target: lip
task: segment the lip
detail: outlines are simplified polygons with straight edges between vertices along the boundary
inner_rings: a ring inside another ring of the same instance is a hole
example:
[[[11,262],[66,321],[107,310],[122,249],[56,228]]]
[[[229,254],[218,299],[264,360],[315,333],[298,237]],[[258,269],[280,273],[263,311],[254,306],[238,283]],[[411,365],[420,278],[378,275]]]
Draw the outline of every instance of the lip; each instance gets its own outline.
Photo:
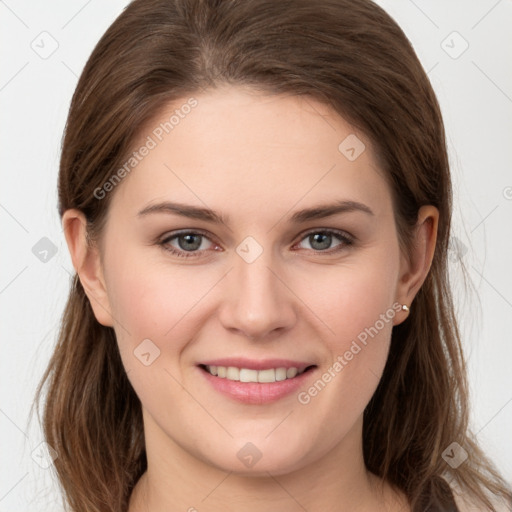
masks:
[[[316,370],[318,366],[301,364],[302,369],[312,366],[308,370],[293,378],[271,383],[245,383],[238,381],[232,381],[225,378],[220,378],[212,375],[202,366],[207,363],[203,363],[196,368],[203,376],[207,384],[218,392],[231,399],[237,402],[245,404],[258,405],[270,404],[284,398],[292,393],[297,392],[300,387],[305,385],[305,383]],[[284,365],[282,359],[277,366],[268,366],[268,362],[260,362],[256,364],[264,365],[255,369],[256,362],[252,361],[252,366],[243,366],[248,364],[246,362],[240,366],[236,364],[223,364],[226,360],[216,360],[218,364],[214,362],[208,363],[212,365],[223,366],[233,366],[257,370],[278,367],[291,367],[295,364]]]
[[[300,372],[310,366],[315,366],[314,363],[308,362],[303,362],[285,359],[267,359],[258,361],[239,357],[241,358],[225,358],[205,361],[201,361],[200,365],[209,366],[218,366],[243,368],[255,370],[262,370],[274,368],[287,368],[296,367]]]

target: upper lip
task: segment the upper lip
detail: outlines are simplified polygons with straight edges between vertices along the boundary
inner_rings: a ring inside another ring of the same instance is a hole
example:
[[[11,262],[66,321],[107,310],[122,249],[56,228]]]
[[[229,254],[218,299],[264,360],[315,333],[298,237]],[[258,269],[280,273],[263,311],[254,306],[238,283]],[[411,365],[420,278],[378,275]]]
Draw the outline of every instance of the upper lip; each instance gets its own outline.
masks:
[[[241,358],[224,358],[205,361],[201,362],[200,365],[207,366],[215,366],[230,367],[243,368],[255,370],[262,370],[276,368],[290,368],[294,367],[298,369],[299,372],[310,366],[316,366],[312,363],[308,363],[286,359],[275,359],[253,360],[239,357]]]

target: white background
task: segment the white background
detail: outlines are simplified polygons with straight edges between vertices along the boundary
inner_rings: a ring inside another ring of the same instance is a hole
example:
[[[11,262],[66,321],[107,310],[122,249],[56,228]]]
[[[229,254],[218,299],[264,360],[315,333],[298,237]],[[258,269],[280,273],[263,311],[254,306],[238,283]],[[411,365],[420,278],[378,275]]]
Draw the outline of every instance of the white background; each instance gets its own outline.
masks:
[[[61,510],[50,470],[39,468],[30,455],[43,439],[36,421],[27,426],[28,414],[35,388],[49,358],[65,302],[72,268],[57,212],[56,188],[60,145],[70,99],[80,73],[96,42],[124,7],[127,1],[72,0],[22,1],[0,1],[0,110],[2,117],[0,137],[0,219],[1,233],[0,272],[1,350],[0,365],[0,512]],[[446,125],[455,192],[454,243],[451,253],[453,276],[469,369],[472,405],[471,416],[476,437],[510,482],[512,478],[512,396],[510,319],[512,315],[512,29],[512,2],[508,0],[455,1],[379,0],[380,4],[397,20],[413,44],[431,80],[440,101]],[[57,247],[56,255],[43,264],[31,250],[42,237],[48,237]],[[58,43],[58,49],[47,58],[41,58],[32,48],[44,38],[46,50]],[[462,282],[461,261],[468,270],[470,290],[466,290]],[[467,51],[456,57],[468,43]]]

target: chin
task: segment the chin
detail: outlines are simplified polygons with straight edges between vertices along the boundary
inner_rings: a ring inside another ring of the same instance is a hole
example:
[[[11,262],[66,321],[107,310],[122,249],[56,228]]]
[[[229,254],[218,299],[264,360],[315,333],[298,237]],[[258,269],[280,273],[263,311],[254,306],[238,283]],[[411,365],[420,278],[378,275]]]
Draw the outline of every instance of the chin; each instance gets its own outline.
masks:
[[[209,463],[218,468],[224,471],[233,473],[240,476],[263,477],[268,477],[269,473],[274,476],[282,475],[291,473],[301,468],[305,463],[305,453],[301,453],[298,449],[294,449],[289,446],[281,447],[281,453],[278,447],[268,446],[260,450],[252,443],[243,443],[242,448],[236,449],[234,458],[226,458],[226,452],[224,451],[221,458],[214,460],[209,457]]]

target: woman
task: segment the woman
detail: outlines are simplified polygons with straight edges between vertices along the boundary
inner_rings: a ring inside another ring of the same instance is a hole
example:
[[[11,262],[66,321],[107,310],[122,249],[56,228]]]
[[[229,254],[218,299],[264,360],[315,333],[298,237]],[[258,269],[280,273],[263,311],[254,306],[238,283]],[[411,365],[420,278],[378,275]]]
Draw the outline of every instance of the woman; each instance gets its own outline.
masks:
[[[67,501],[72,511],[245,510],[308,510],[413,511],[494,510],[511,502],[512,492],[476,444],[468,427],[468,402],[465,366],[448,282],[447,251],[450,232],[451,188],[442,117],[433,90],[408,40],[393,20],[370,0],[344,1],[133,0],[101,39],[87,63],[74,94],[65,133],[59,179],[59,210],[76,273],[64,315],[59,341],[40,387],[48,386],[44,412],[44,435],[59,455],[54,463]]]

